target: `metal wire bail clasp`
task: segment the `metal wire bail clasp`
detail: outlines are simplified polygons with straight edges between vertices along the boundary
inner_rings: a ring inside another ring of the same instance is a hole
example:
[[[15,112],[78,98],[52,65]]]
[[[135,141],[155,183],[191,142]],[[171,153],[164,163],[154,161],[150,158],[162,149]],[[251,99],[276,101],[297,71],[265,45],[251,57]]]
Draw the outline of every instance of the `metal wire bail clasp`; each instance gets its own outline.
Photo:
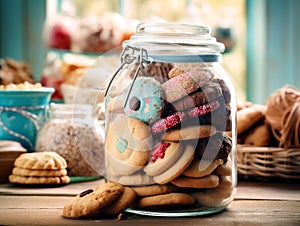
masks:
[[[130,64],[134,62],[139,62],[139,65],[134,75],[133,80],[128,91],[124,104],[124,108],[126,106],[128,99],[129,95],[131,91],[135,81],[141,69],[145,68],[144,64],[148,64],[149,63],[147,50],[143,48],[139,48],[130,46],[126,46],[123,50],[121,54],[121,64],[119,68],[117,70],[112,76],[108,83],[104,96],[106,96],[111,85],[113,81],[119,72],[126,64]]]

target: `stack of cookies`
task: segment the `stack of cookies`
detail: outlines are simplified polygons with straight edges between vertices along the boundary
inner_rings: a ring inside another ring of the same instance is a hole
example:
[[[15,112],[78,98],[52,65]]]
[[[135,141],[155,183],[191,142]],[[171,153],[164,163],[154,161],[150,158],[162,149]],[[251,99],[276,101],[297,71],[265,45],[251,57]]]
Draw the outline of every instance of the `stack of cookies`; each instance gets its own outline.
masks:
[[[150,190],[158,188],[161,192],[148,193],[138,192],[136,201],[132,204],[135,209],[155,209],[159,206],[165,210],[174,211],[173,205],[180,206],[184,210],[211,207],[222,207],[228,205],[233,196],[235,182],[232,176],[236,173],[232,167],[232,159],[231,152],[234,145],[231,138],[228,134],[233,131],[232,121],[236,119],[232,107],[232,98],[229,84],[207,65],[183,63],[176,63],[172,64],[153,61],[126,88],[118,93],[119,80],[126,80],[126,76],[130,78],[133,74],[130,67],[125,69],[115,83],[113,82],[108,92],[107,105],[108,116],[106,123],[107,128],[105,148],[106,172],[106,178],[137,190],[143,189]]]
[[[25,153],[21,155],[16,159],[14,163],[14,167],[12,173],[9,177],[9,181],[16,184],[35,185],[48,185],[52,184],[56,185],[63,184],[67,184],[71,181],[67,173],[67,164],[64,158],[54,152],[35,152],[33,153]]]

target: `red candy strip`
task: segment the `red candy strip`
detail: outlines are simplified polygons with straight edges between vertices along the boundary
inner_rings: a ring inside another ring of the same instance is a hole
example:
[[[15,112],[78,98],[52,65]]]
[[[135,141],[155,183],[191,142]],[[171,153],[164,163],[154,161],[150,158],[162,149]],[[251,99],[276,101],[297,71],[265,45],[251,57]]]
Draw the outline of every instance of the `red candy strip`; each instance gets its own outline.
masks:
[[[176,112],[176,113],[158,121],[152,126],[152,131],[155,135],[155,133],[159,133],[163,131],[173,127],[181,123],[185,117],[185,113],[183,112]]]
[[[186,119],[187,115],[183,112],[176,112],[176,113],[158,121],[152,126],[152,133],[156,134],[171,128],[181,123],[182,121]],[[196,107],[193,109],[188,111],[188,116],[192,118],[195,117],[206,114],[215,110],[219,108],[220,106],[220,102],[216,100],[206,104]]]
[[[165,152],[170,145],[170,143],[167,143],[163,142],[159,144],[157,144],[159,145],[155,147],[152,153],[152,157],[151,159],[153,163],[159,158],[163,159],[165,155]]]
[[[216,100],[214,101],[198,107],[196,107],[193,109],[189,111],[188,110],[188,115],[191,117],[195,117],[206,114],[215,110],[219,108],[220,106],[220,105],[219,101]]]

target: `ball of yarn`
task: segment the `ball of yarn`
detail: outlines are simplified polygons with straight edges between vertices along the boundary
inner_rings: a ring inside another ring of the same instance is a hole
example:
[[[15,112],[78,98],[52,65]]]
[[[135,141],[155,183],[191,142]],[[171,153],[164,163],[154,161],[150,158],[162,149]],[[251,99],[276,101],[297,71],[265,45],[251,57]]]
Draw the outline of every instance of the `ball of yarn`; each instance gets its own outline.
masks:
[[[296,88],[289,85],[285,85],[285,86],[277,90],[270,95],[267,100],[266,120],[270,126],[273,134],[275,138],[279,141],[279,146],[288,148],[293,147],[300,147],[300,91]]]

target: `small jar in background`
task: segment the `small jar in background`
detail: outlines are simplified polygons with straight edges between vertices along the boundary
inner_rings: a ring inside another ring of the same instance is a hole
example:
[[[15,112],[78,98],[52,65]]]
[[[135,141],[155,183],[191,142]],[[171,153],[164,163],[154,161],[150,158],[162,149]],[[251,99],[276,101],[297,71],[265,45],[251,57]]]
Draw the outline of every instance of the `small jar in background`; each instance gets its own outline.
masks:
[[[49,118],[45,124],[40,130],[37,137],[36,146],[36,151],[52,151],[56,152],[66,159],[68,166],[68,176],[96,176],[104,174],[104,135],[97,118],[94,117],[93,109],[91,105],[86,105],[80,104],[76,105],[66,104],[55,104],[51,103],[49,111]]]

